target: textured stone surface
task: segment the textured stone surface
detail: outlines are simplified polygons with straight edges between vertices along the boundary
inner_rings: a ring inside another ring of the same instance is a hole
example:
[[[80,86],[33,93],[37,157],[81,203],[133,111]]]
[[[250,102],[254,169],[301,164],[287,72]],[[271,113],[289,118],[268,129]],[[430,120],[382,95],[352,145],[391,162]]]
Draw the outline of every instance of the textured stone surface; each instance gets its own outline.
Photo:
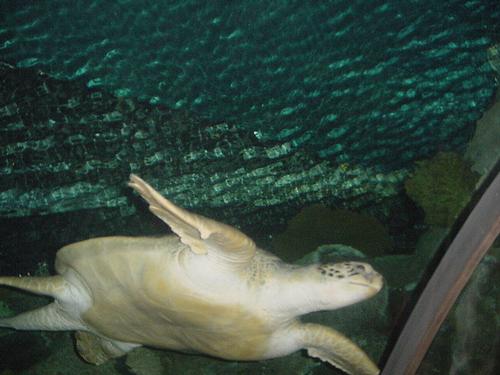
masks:
[[[500,159],[500,89],[497,93],[496,101],[484,114],[478,122],[474,136],[466,148],[465,158],[471,162],[474,170],[483,176],[486,176]]]
[[[167,195],[186,207],[212,207],[238,208],[240,218],[265,207],[276,206],[291,200],[298,202],[317,201],[323,199],[360,206],[393,194],[404,175],[404,169],[383,174],[361,166],[344,164],[340,165],[318,158],[304,150],[294,148],[288,143],[259,141],[253,134],[226,123],[207,124],[182,111],[176,111],[110,95],[100,89],[88,89],[79,82],[58,81],[33,70],[13,69],[4,64],[0,69],[1,89],[0,110],[2,126],[0,175],[3,182],[0,194],[0,214],[11,217],[62,212],[89,208],[122,207],[124,215],[131,214],[130,205],[127,201],[125,183],[130,172],[137,173],[149,180]]]
[[[81,78],[91,87],[101,86],[119,94],[142,98],[203,115],[212,123],[224,120],[266,139],[278,140],[292,148],[301,147],[318,156],[352,164],[380,165],[393,169],[433,153],[441,142],[447,148],[459,148],[472,133],[474,123],[484,108],[494,89],[494,75],[485,51],[494,43],[499,31],[500,7],[497,0],[448,0],[439,5],[433,0],[403,2],[396,0],[355,1],[333,0],[319,2],[255,0],[224,3],[189,0],[163,2],[149,1],[87,2],[78,0],[69,2],[4,2],[2,14],[8,14],[0,31],[0,50],[4,58],[20,67],[37,67],[59,78]]]

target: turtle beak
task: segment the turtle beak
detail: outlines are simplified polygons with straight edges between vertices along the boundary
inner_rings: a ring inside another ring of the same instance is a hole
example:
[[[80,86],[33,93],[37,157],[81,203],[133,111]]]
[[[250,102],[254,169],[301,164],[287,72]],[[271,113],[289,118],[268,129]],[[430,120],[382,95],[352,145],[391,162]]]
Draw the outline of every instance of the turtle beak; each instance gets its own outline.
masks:
[[[370,266],[366,264],[357,266],[357,277],[349,283],[356,285],[363,286],[370,289],[374,290],[375,293],[378,293],[381,289],[383,285],[383,277]]]
[[[367,279],[370,284],[374,282],[377,278],[381,278],[381,275],[374,271],[373,271],[363,275],[363,276]]]
[[[367,286],[375,290],[375,293],[377,293],[382,289],[383,285],[383,278],[378,272],[374,271],[362,275],[367,280],[369,284]]]

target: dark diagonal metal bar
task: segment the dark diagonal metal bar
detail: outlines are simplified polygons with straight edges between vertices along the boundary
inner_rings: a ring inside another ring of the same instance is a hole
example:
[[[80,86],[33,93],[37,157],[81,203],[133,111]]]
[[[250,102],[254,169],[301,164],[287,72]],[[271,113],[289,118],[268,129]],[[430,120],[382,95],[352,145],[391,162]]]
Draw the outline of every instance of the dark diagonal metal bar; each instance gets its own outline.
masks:
[[[449,312],[456,299],[466,284],[473,272],[500,232],[500,174],[498,174],[477,203],[449,247],[422,293],[402,331],[382,371],[382,375],[411,375],[415,374],[436,333]]]

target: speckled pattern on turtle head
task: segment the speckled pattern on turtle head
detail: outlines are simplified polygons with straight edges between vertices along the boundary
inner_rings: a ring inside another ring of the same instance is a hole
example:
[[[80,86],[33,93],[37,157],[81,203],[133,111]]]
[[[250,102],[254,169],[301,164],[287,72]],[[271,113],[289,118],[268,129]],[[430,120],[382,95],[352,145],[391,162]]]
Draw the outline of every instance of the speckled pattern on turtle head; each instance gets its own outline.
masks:
[[[312,323],[300,323],[299,316],[313,311],[337,309],[374,296],[382,287],[382,277],[367,263],[349,262],[300,267],[287,264],[271,254],[258,248],[252,240],[235,228],[189,212],[170,202],[139,177],[131,175],[129,185],[147,201],[152,212],[170,226],[175,234],[159,238],[111,237],[91,239],[66,246],[58,251],[55,264],[57,275],[49,277],[0,277],[0,283],[54,298],[54,302],[44,307],[0,320],[0,326],[23,330],[76,330],[77,350],[86,361],[98,364],[143,345],[181,351],[202,353],[230,360],[259,360],[283,356],[304,348],[309,354],[352,374],[378,374],[378,368],[356,344],[332,328]]]

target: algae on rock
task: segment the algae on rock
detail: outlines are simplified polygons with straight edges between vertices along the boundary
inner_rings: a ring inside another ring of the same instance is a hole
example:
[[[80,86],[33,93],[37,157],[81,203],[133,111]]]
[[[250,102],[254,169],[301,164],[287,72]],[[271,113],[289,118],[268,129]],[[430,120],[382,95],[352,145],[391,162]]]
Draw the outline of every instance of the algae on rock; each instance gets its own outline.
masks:
[[[426,223],[430,225],[447,226],[451,226],[460,212],[469,201],[474,190],[479,176],[471,170],[470,166],[457,153],[447,152],[441,152],[431,159],[417,162],[417,167],[413,174],[405,183],[405,188],[408,195],[424,210]]]

